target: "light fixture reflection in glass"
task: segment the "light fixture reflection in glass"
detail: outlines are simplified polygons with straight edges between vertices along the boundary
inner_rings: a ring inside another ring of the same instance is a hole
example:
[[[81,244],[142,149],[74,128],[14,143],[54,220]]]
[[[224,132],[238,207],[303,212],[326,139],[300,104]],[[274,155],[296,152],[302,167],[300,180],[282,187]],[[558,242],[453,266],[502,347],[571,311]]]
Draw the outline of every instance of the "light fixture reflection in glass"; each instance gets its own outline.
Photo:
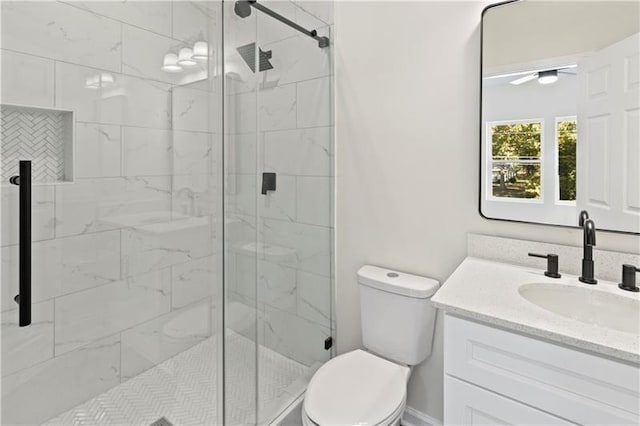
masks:
[[[542,71],[538,73],[538,82],[541,84],[546,85],[555,83],[558,79],[558,70],[548,70],[546,71]]]
[[[90,89],[96,89],[112,87],[115,82],[114,76],[112,74],[103,72],[103,73],[93,75],[86,78],[85,84],[85,88]]]
[[[185,67],[195,66],[198,63],[192,58],[193,54],[193,50],[191,48],[185,47],[179,50],[178,60],[178,64]]]
[[[178,72],[182,71],[182,67],[178,63],[178,56],[173,53],[167,53],[164,57],[163,63],[162,70],[168,72]]]
[[[205,41],[198,41],[194,43],[193,49],[193,53],[191,57],[192,59],[200,61],[204,61],[208,59],[208,43]]]

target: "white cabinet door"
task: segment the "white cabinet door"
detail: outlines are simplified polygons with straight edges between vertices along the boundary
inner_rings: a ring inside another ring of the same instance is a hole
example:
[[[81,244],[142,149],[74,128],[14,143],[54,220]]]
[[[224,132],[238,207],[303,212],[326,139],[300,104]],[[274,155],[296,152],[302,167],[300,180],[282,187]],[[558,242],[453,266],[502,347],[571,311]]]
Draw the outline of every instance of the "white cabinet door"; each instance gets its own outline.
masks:
[[[451,425],[535,425],[569,425],[573,424],[564,420],[484,389],[449,376],[445,377],[445,390],[444,425]]]
[[[578,64],[578,91],[577,184],[577,208],[589,211],[601,227],[640,233],[640,32],[595,53]]]
[[[579,424],[599,426],[604,425],[640,425],[640,367],[633,365],[614,361],[605,357],[572,349],[541,340],[446,314],[445,319],[445,373],[476,385]]]

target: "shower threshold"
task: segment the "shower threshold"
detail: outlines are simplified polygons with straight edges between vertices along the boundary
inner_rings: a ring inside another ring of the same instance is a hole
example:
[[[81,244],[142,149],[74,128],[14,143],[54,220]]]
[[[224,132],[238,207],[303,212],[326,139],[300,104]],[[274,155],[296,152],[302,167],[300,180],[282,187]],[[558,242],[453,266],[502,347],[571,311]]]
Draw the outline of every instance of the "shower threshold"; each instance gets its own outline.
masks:
[[[217,400],[216,387],[217,383],[216,338],[211,337],[174,357],[67,411],[44,423],[45,425],[68,426],[134,425],[148,426],[164,418],[174,425],[213,425],[217,423]],[[303,392],[312,373],[312,369],[260,345],[258,358],[259,372],[259,413],[258,424],[269,424]],[[232,356],[229,360],[225,377],[227,381],[227,418],[229,424],[250,424],[256,422],[255,409],[255,343],[239,334],[228,331],[227,350]]]

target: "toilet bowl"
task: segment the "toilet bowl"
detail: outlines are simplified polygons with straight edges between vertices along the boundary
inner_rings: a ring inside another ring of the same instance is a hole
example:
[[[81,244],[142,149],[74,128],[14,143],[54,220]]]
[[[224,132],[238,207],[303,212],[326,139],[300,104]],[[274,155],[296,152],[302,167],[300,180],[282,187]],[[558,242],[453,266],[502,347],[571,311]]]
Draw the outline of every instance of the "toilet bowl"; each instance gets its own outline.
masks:
[[[406,406],[406,390],[411,371],[410,366],[419,364],[430,354],[435,320],[435,309],[428,300],[438,288],[438,282],[432,279],[371,266],[364,266],[358,272],[358,280],[360,285],[361,319],[363,334],[363,344],[368,351],[358,349],[333,358],[318,369],[307,386],[302,411],[302,421],[304,425],[320,425],[324,426],[339,425],[399,425]]]

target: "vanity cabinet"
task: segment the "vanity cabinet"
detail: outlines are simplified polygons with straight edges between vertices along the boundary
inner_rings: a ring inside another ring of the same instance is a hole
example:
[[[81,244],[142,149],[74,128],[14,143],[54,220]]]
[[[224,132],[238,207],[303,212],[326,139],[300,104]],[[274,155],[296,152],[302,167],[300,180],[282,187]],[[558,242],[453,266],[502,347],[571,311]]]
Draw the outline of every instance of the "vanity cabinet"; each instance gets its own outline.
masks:
[[[634,365],[492,326],[445,314],[445,385],[444,418],[445,424],[458,425],[499,424],[568,424],[605,425],[640,424],[640,366]]]

